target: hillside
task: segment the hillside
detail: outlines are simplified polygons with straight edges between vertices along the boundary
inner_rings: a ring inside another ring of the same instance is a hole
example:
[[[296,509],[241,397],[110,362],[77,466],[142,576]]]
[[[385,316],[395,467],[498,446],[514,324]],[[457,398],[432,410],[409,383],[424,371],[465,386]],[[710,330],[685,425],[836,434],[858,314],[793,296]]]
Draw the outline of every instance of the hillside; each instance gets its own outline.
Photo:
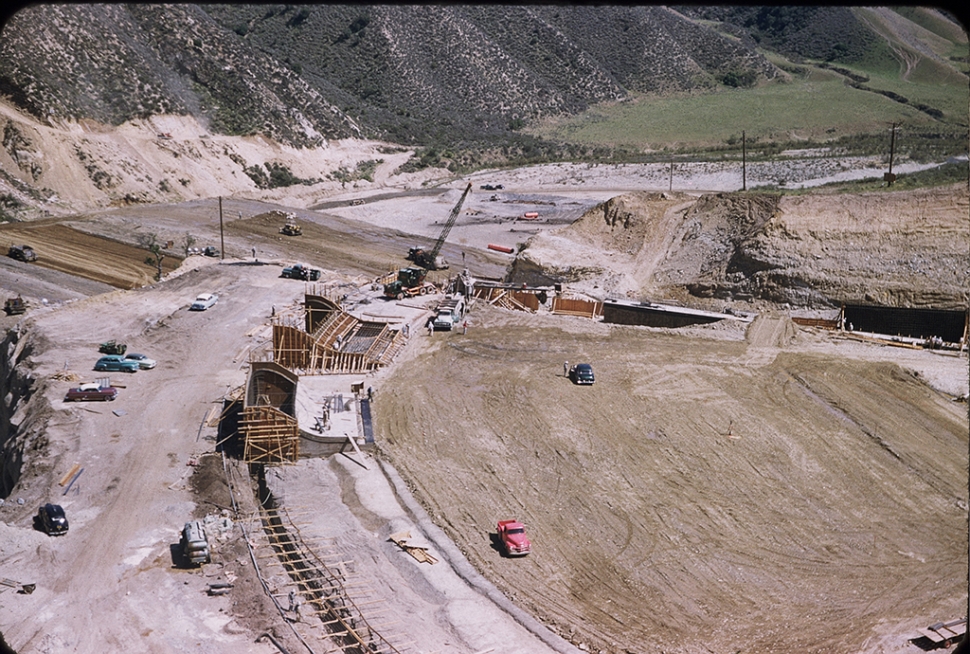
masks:
[[[966,34],[952,17],[940,12],[832,7],[712,7],[504,5],[243,5],[39,4],[22,9],[10,18],[0,39],[0,91],[19,108],[44,121],[91,119],[110,125],[164,113],[191,114],[215,132],[230,135],[262,134],[298,147],[353,135],[409,143],[439,143],[512,137],[517,128],[544,117],[576,114],[600,102],[630,99],[630,93],[661,94],[708,91],[718,86],[745,88],[798,74],[798,65],[814,62],[875,70],[903,69],[919,60],[923,68],[966,77]]]
[[[780,15],[769,11],[716,11],[702,8],[472,5],[233,5],[37,4],[14,13],[0,31],[0,220],[22,220],[110,205],[176,201],[221,195],[283,200],[304,206],[350,187],[363,189],[394,176],[403,187],[480,168],[554,160],[607,161],[615,157],[642,158],[682,143],[701,142],[714,149],[698,157],[720,158],[739,149],[739,123],[753,114],[751,154],[774,157],[788,140],[832,136],[835,150],[868,155],[885,152],[885,124],[892,119],[902,126],[898,158],[939,160],[966,152],[966,33],[943,13],[818,8]],[[578,121],[587,132],[537,130],[553,118]],[[835,52],[838,39],[852,41],[852,51]]]
[[[589,210],[582,218],[566,228],[534,236],[515,263],[518,270],[540,269],[549,278],[601,297],[673,299],[717,309],[738,300],[815,309],[833,309],[844,303],[854,303],[958,309],[965,306],[966,256],[970,235],[966,219],[970,208],[965,185],[922,190],[833,195],[826,193],[792,196],[766,193],[689,195],[682,193],[644,193],[620,195]]]
[[[709,88],[730,71],[773,79],[779,71],[751,48],[661,7],[621,8],[476,6],[123,5],[34,5],[15,14],[4,29],[0,52],[0,90],[22,109],[43,120],[90,118],[113,126],[134,118],[166,113],[190,113],[222,134],[264,134],[298,147],[358,134],[406,143],[508,133],[510,124],[552,114],[573,113],[599,101],[623,99],[628,90],[670,91]]]

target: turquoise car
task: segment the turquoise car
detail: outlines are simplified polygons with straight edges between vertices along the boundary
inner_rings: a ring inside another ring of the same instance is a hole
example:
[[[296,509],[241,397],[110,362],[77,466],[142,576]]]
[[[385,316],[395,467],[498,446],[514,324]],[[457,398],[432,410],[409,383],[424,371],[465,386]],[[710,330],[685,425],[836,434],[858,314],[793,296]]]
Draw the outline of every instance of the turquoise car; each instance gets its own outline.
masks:
[[[128,372],[132,373],[136,372],[140,369],[140,365],[138,361],[126,359],[120,355],[105,355],[98,360],[94,367],[94,371],[113,371]]]

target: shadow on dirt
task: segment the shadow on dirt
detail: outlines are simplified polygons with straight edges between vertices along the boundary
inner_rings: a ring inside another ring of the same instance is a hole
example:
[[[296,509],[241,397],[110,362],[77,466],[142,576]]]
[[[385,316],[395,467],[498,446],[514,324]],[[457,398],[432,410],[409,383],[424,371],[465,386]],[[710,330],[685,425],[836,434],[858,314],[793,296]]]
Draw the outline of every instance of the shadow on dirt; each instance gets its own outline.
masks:
[[[169,545],[170,552],[173,568],[183,570],[197,569],[197,566],[193,565],[186,556],[180,542],[176,542]]]
[[[493,532],[489,533],[489,537],[492,549],[499,553],[502,558],[513,558],[508,555],[498,533]]]

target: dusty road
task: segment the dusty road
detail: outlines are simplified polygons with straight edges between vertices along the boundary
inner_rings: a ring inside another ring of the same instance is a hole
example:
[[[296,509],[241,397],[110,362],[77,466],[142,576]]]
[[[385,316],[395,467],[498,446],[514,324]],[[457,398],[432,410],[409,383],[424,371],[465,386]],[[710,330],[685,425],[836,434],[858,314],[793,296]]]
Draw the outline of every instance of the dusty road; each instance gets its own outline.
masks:
[[[277,266],[211,266],[185,274],[164,285],[123,294],[101,295],[36,317],[38,337],[48,346],[32,360],[49,410],[36,401],[28,429],[44,430],[47,447],[44,458],[29,467],[22,485],[40,494],[39,500],[63,503],[72,525],[69,535],[54,539],[35,532],[37,556],[22,555],[5,561],[4,571],[14,578],[35,580],[37,591],[6,607],[3,634],[20,651],[123,651],[132,648],[147,652],[196,651],[203,640],[208,651],[268,651],[266,646],[249,645],[233,636],[233,617],[224,598],[202,604],[182,599],[188,594],[202,597],[207,575],[174,569],[170,547],[177,542],[179,527],[194,511],[186,480],[194,469],[185,464],[213,447],[211,429],[201,429],[203,419],[228,388],[244,383],[243,362],[234,357],[250,342],[245,333],[265,320],[272,302],[280,303],[281,288],[274,288]],[[47,378],[56,371],[73,372],[87,380],[104,374],[91,372],[99,342],[109,336],[128,342],[131,351],[144,351],[160,361],[158,368],[127,375],[112,373],[112,380],[124,385],[118,400],[108,404],[68,405],[61,400],[70,383]],[[187,312],[187,303],[202,290],[220,293],[220,302],[206,313]],[[55,482],[76,462],[85,468],[71,494],[64,496]]]

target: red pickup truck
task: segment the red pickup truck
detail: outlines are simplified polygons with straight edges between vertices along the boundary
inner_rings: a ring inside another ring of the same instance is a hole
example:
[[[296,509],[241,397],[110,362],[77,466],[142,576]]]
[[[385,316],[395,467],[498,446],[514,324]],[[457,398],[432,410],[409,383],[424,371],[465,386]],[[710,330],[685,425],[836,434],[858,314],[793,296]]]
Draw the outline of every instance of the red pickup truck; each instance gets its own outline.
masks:
[[[525,532],[525,526],[521,523],[515,520],[505,520],[497,522],[497,533],[506,551],[509,556],[523,556],[529,554],[531,550],[531,542]]]

